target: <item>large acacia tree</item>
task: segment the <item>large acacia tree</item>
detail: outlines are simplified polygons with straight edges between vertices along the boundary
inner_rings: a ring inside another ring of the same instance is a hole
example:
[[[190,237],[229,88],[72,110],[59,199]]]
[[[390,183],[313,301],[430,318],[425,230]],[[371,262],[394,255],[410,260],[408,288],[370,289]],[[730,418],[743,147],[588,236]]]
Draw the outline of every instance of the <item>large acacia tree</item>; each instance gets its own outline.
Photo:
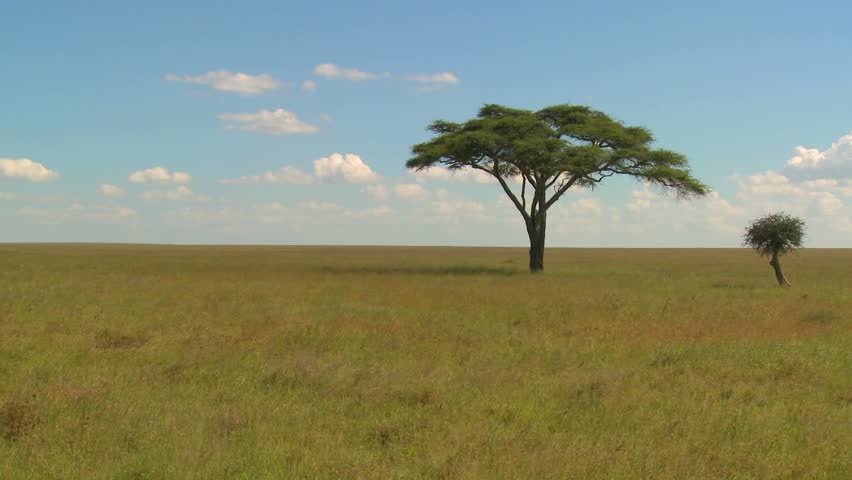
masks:
[[[543,270],[547,211],[573,186],[594,187],[613,175],[625,175],[669,189],[682,197],[707,194],[708,188],[692,176],[685,156],[674,151],[651,148],[654,138],[646,128],[626,126],[601,112],[579,105],[557,105],[534,112],[491,104],[482,106],[477,117],[464,123],[455,123],[439,120],[428,127],[435,135],[431,140],[412,146],[413,157],[407,161],[407,167],[418,170],[441,164],[452,170],[471,168],[486,172],[495,178],[523,218],[530,241],[529,268],[533,273]]]

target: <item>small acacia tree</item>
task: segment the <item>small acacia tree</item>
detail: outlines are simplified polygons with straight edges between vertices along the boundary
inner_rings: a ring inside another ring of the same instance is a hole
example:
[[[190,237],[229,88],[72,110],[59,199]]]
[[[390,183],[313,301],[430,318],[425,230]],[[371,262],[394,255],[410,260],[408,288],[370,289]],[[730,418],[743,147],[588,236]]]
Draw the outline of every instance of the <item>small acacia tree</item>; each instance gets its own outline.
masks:
[[[602,113],[585,106],[557,105],[536,112],[495,105],[484,105],[476,118],[460,124],[439,120],[427,127],[436,134],[432,140],[412,146],[413,157],[407,163],[408,168],[419,170],[442,164],[451,170],[471,168],[486,172],[495,178],[523,218],[530,242],[529,267],[531,272],[543,271],[547,211],[572,186],[593,187],[612,175],[625,175],[672,190],[682,197],[707,194],[708,188],[691,175],[686,157],[681,154],[667,150],[650,148],[654,138],[646,128],[628,127]],[[520,178],[520,187],[513,190],[509,183]]]
[[[774,269],[779,285],[789,287],[791,286],[784,273],[780,263],[780,256],[785,253],[802,247],[805,233],[805,220],[781,212],[767,215],[751,222],[743,236],[743,244],[756,250],[763,256],[771,256],[770,264]]]

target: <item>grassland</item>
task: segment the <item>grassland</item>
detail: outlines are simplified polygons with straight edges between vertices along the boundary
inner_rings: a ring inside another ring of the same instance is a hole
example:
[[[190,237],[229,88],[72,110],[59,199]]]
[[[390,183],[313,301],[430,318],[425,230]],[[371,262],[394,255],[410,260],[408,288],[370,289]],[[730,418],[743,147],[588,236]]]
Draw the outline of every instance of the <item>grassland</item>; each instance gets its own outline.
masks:
[[[852,434],[852,250],[808,250],[784,258],[793,289],[777,288],[768,263],[746,250],[548,250],[545,275],[528,276],[523,249],[259,247],[205,247],[0,245],[0,479],[321,478],[545,479],[550,478],[707,478],[750,479],[850,478]]]

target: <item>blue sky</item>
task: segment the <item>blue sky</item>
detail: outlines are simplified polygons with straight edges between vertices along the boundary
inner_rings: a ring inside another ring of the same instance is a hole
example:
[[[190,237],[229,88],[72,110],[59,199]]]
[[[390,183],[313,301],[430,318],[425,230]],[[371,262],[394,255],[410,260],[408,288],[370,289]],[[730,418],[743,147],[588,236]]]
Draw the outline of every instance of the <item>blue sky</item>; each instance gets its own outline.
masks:
[[[629,124],[650,127],[661,146],[686,153],[697,176],[716,190],[709,198],[683,203],[632,181],[616,180],[597,190],[570,193],[550,215],[548,241],[551,246],[737,246],[744,223],[760,214],[782,209],[801,215],[810,223],[808,243],[813,246],[848,246],[852,240],[852,70],[849,2],[323,2],[65,2],[21,1],[0,4],[0,241],[105,241],[114,242],[521,245],[526,241],[520,219],[494,184],[480,183],[475,176],[415,176],[403,169],[411,145],[429,138],[424,126],[439,118],[463,122],[485,102],[534,109],[560,103],[587,104]]]

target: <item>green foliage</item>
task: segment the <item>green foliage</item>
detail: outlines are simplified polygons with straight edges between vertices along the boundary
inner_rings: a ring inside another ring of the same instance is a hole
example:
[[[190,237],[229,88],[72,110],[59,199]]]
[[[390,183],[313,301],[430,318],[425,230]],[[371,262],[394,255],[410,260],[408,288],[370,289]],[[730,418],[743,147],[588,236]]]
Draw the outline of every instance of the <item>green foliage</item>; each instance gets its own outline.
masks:
[[[441,164],[452,170],[468,167],[485,171],[501,180],[501,184],[522,214],[527,218],[525,192],[521,192],[519,200],[504,181],[511,176],[521,176],[534,193],[530,203],[529,217],[547,209],[567,190],[574,185],[593,187],[612,175],[625,175],[669,189],[684,197],[705,194],[709,188],[692,176],[685,156],[668,150],[651,148],[654,137],[646,128],[626,126],[603,113],[585,106],[571,105],[557,105],[535,112],[490,104],[482,107],[477,117],[462,124],[439,120],[428,126],[436,137],[412,147],[413,156],[407,163],[407,167],[418,170]],[[544,196],[551,187],[553,191],[550,199]]]
[[[755,249],[763,256],[782,254],[803,246],[803,241],[805,234],[805,222],[801,219],[782,212],[767,215],[751,222],[743,236],[743,245]]]

